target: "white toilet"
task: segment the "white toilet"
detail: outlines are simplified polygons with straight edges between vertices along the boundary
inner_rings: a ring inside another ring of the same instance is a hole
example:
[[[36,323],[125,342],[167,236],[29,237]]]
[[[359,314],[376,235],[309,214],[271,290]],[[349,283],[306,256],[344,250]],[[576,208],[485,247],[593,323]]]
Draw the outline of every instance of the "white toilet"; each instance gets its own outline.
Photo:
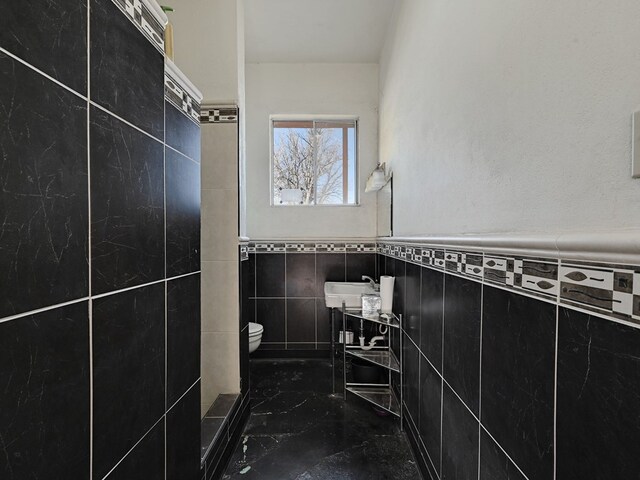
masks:
[[[253,352],[259,347],[264,329],[262,325],[257,323],[249,322],[249,353]]]

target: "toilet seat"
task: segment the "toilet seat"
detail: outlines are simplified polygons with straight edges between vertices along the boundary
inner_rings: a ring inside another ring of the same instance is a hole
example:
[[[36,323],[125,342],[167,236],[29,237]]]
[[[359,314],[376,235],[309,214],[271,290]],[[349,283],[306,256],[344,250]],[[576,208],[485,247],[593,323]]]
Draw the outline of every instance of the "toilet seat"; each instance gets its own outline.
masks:
[[[257,323],[249,322],[249,337],[257,336],[262,334],[264,329],[262,325]]]

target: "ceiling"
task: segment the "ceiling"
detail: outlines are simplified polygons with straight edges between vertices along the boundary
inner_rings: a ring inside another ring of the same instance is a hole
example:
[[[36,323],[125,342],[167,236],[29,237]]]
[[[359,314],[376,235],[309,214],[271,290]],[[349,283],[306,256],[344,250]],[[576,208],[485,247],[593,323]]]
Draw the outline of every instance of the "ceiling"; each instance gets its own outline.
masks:
[[[248,63],[272,62],[277,63],[377,63],[394,7],[398,0],[245,0],[245,58]]]

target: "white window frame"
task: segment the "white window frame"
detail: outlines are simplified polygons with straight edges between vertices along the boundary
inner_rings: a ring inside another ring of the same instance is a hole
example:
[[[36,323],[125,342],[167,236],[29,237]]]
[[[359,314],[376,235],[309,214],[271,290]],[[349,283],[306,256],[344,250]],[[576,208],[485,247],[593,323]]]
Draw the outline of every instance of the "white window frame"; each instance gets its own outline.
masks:
[[[360,150],[359,123],[359,117],[355,116],[337,115],[271,115],[269,119],[269,168],[270,172],[269,191],[269,204],[273,207],[291,207],[298,208],[302,207],[311,208],[343,208],[360,207],[360,183],[359,179],[360,163],[359,154]],[[354,195],[354,203],[330,204],[282,204],[274,202],[274,123],[281,121],[297,121],[326,122],[353,122],[355,126],[355,157],[354,174],[355,178]]]

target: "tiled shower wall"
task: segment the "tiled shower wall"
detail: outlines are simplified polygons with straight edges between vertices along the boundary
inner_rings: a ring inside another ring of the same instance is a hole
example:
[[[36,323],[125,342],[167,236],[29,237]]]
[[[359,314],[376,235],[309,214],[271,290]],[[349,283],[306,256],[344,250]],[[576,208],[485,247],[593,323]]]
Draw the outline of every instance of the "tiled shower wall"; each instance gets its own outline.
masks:
[[[128,0],[56,1],[7,2],[0,17],[0,184],[0,266],[0,444],[0,477],[4,479],[55,478],[96,480],[142,478],[197,479],[199,471],[200,219],[199,127],[188,109],[165,100],[165,72],[161,27],[148,10]]]
[[[307,354],[311,351],[328,350],[330,343],[330,309],[325,308],[324,281],[361,281],[361,275],[367,275],[376,279],[376,255],[374,242],[268,242],[250,242],[248,250],[250,259],[243,263],[243,322],[257,322],[264,326],[262,342],[256,354],[276,357],[280,355]]]
[[[405,405],[407,433],[425,478],[442,479],[530,480],[617,479],[637,477],[640,466],[640,333],[640,266],[580,263],[548,258],[527,258],[448,250],[430,245],[378,244],[380,272],[396,276],[395,312],[404,314]]]

